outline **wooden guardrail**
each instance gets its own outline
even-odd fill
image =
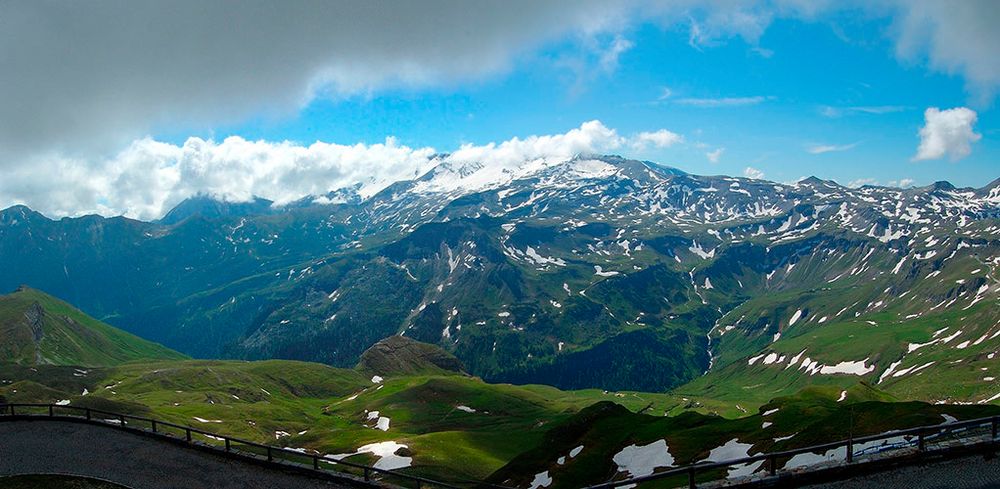
[[[911,438],[905,445],[912,447],[915,438],[917,453],[928,453],[928,442],[950,435],[975,430],[983,430],[980,439],[989,431],[989,441],[972,443],[972,436],[966,436],[967,445],[984,444],[994,445],[997,441],[999,416],[994,416],[965,421],[919,427],[848,439],[817,445],[776,452],[765,453],[726,461],[697,463],[670,469],[650,475],[608,482],[588,487],[584,489],[608,489],[675,477],[686,477],[690,488],[697,487],[697,475],[741,465],[765,462],[767,475],[774,476],[783,471],[777,467],[779,460],[789,460],[796,455],[828,451],[844,447],[846,464],[854,464],[856,456],[855,446],[907,437]],[[883,446],[889,448],[901,448],[896,444]]]
[[[146,435],[195,444],[234,456],[259,461],[265,460],[270,463],[291,464],[297,468],[330,476],[336,476],[340,473],[350,474],[374,485],[378,478],[394,479],[411,483],[418,489],[426,488],[463,489],[470,487],[481,488],[510,489],[478,481],[464,481],[444,482],[396,471],[351,462],[313,453],[268,445],[192,427],[161,420],[76,406],[38,403],[9,403],[0,405],[0,421],[33,418],[65,419],[141,432]],[[193,438],[195,434],[222,444],[201,443]],[[326,470],[325,465],[341,468],[342,470]],[[309,461],[303,465],[302,460]],[[362,480],[354,479],[356,483]]]

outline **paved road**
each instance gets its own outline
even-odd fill
[[[813,489],[857,489],[880,488],[930,489],[983,489],[1000,487],[1000,458],[985,459],[981,454],[921,466],[912,466],[838,482],[806,486]]]
[[[0,422],[0,476],[39,473],[53,473],[94,477],[122,484],[135,489],[179,489],[202,488],[218,489],[255,488],[323,489],[357,487],[295,472],[270,468],[190,448],[124,431],[79,423],[46,420]]]

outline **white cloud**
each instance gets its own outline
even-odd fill
[[[979,103],[985,104],[993,98],[1000,83],[1000,28],[1000,10],[995,0],[929,1],[891,0],[890,4],[894,5],[894,21],[893,30],[896,41],[896,53],[901,59],[913,62],[927,62],[931,69],[950,74],[961,74],[965,79],[969,88]]]
[[[908,178],[903,178],[899,180],[891,180],[887,182],[887,185],[891,187],[906,188],[913,186],[915,182],[915,180]]]
[[[743,172],[744,176],[747,178],[759,180],[764,178],[765,175],[763,171],[752,167],[746,167]]]
[[[861,178],[850,181],[847,185],[848,187],[853,188],[857,188],[866,185],[877,185],[878,183],[876,179],[872,178]]]
[[[878,115],[900,112],[910,109],[909,107],[896,105],[882,105],[880,106],[848,106],[844,107],[822,106],[819,109],[820,114],[829,118],[835,118],[850,114],[855,114],[859,113],[863,114]]]
[[[660,94],[657,99],[658,101],[662,101],[667,99],[671,97],[673,95],[673,91],[668,87],[662,87],[661,93]]]
[[[942,110],[932,106],[925,111],[925,124],[919,131],[921,141],[913,158],[914,161],[924,160],[939,159],[947,155],[951,161],[956,161],[968,156],[972,152],[971,144],[980,140],[982,136],[973,130],[973,126],[977,121],[977,112],[965,107]]]
[[[410,178],[429,169],[429,157],[436,152],[431,148],[412,148],[400,145],[391,138],[380,144],[339,145],[319,142],[306,146],[285,142],[248,141],[239,137],[231,137],[219,142],[192,137],[179,146],[146,138],[134,142],[112,158],[95,162],[83,162],[69,159],[51,158],[39,159],[30,168],[0,181],[0,201],[5,205],[20,202],[51,216],[77,215],[89,213],[126,216],[147,219],[156,218],[185,198],[200,193],[231,201],[247,201],[256,196],[286,203],[309,194],[320,194],[336,188],[362,183],[370,194],[388,181]]]
[[[634,47],[634,43],[619,35],[614,38],[606,49],[600,54],[599,65],[606,72],[612,72],[617,69],[619,59],[622,54]]]
[[[156,219],[185,198],[199,193],[230,201],[240,202],[261,196],[281,205],[304,197],[360,184],[362,197],[368,197],[396,181],[412,179],[428,171],[442,160],[430,158],[439,151],[431,147],[415,148],[402,145],[390,137],[384,143],[347,145],[319,142],[306,146],[290,142],[249,141],[239,137],[230,137],[220,142],[191,137],[179,146],[146,138],[135,141],[113,157],[96,161],[86,161],[56,156],[39,157],[16,167],[0,180],[0,209],[16,203],[23,203],[50,216],[72,216],[84,214],[121,215],[143,219]],[[561,134],[531,136],[482,145],[466,144],[450,154],[445,161],[457,163],[479,162],[489,169],[484,176],[518,167],[532,161],[562,161],[581,154],[606,153],[624,148],[647,147],[666,147],[683,141],[680,135],[664,129],[625,136],[595,120]]]
[[[637,151],[641,151],[651,146],[655,148],[666,148],[684,141],[683,136],[665,129],[661,129],[654,132],[643,132],[639,133],[632,138],[632,147]]]
[[[820,154],[832,152],[838,152],[847,151],[855,147],[860,143],[851,143],[853,144],[841,145],[813,145],[807,148],[806,151],[811,154]]]
[[[750,44],[755,45],[773,19],[776,11],[762,2],[745,2],[725,2],[696,4],[692,10],[695,15],[688,16],[689,30],[689,45],[696,49],[717,45],[722,39],[732,37],[740,37]]]
[[[718,163],[721,157],[725,150],[725,148],[717,148],[717,149],[706,153],[706,158],[712,163]]]
[[[682,98],[675,100],[675,103],[690,106],[702,108],[709,108],[732,107],[756,105],[771,99],[775,98],[771,96],[749,96],[747,97],[733,97],[711,98]]]

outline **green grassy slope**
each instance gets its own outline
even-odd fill
[[[711,451],[735,440],[750,446],[747,451],[752,454],[798,448],[847,438],[849,432],[859,436],[916,426],[940,424],[950,416],[960,420],[1000,414],[998,406],[970,406],[934,405],[918,402],[893,402],[884,394],[859,383],[848,390],[845,398],[838,402],[843,391],[839,388],[811,387],[791,396],[779,398],[765,404],[756,412],[738,419],[729,419],[689,412],[677,416],[661,417],[635,413],[610,403],[597,404],[556,425],[538,445],[517,457],[489,478],[491,482],[517,487],[527,487],[537,475],[546,472],[553,482],[547,487],[553,489],[578,487],[627,478],[614,461],[615,455],[630,445],[643,446],[663,440],[677,467],[707,459]],[[670,487],[687,486],[687,476],[683,475],[674,480],[668,479],[649,487]],[[724,479],[727,474],[722,470],[700,474],[699,481]]]
[[[305,449],[324,454],[353,453],[359,446],[391,440],[406,445],[414,460],[410,471],[437,477],[485,478],[521,452],[539,443],[550,427],[597,401],[614,399],[637,411],[654,403],[659,414],[676,404],[669,396],[632,393],[609,393],[595,390],[572,392],[545,386],[520,386],[489,384],[476,378],[459,375],[397,375],[374,382],[370,372],[329,367],[321,364],[278,360],[257,362],[188,360],[135,363],[105,368],[0,366],[0,395],[12,402],[53,402],[65,399],[69,404],[145,415],[260,442]],[[378,417],[389,418],[388,430],[377,429]],[[375,462],[371,455],[358,455],[352,461]]]
[[[120,330],[90,317],[64,302],[37,290],[23,287],[11,294],[0,297],[0,363],[39,364],[49,364],[83,366],[115,365],[130,361],[157,359],[183,359],[184,355]]]

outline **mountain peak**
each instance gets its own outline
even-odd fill
[[[49,220],[45,216],[33,210],[27,206],[22,204],[17,204],[2,210],[0,210],[0,225],[13,225],[22,222],[26,222],[38,219]]]
[[[932,190],[950,191],[957,189],[954,185],[947,181],[937,181],[930,186]]]
[[[358,368],[384,376],[399,374],[411,374],[425,372],[439,372],[443,371],[458,373],[463,372],[463,366],[458,359],[438,346],[420,342],[404,336],[394,335],[381,340],[364,352],[361,356]]]
[[[247,202],[231,202],[203,194],[198,194],[184,200],[169,211],[159,220],[160,224],[173,225],[196,215],[209,219],[214,219],[226,217],[238,217],[261,214],[268,214],[273,212],[273,202],[267,199],[256,197]]]

